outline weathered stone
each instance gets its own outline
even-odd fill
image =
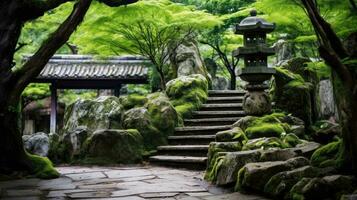
[[[275,87],[273,95],[273,101],[275,101],[275,107],[279,109],[283,110],[303,120],[308,127],[312,123],[312,111],[310,91],[312,90],[312,83],[306,82],[302,76],[298,74],[296,74],[289,70],[284,67],[276,67],[276,73],[274,76],[275,83]],[[289,66],[286,67],[289,68]]]
[[[238,190],[246,189],[249,190],[260,191],[262,192],[266,183],[268,182],[271,177],[280,172],[285,171],[292,170],[292,169],[308,165],[309,161],[305,158],[301,157],[297,157],[284,161],[265,162],[253,163],[249,163],[239,170],[237,183],[235,189]]]
[[[133,129],[129,130],[123,130],[108,129],[104,130],[99,130],[93,133],[93,134],[85,143],[83,154],[85,161],[89,163],[103,164],[104,163],[133,163],[141,161],[142,157],[143,149],[143,141],[142,137],[138,131]]]
[[[209,75],[205,66],[199,50],[196,41],[185,41],[176,48],[174,54],[174,59],[171,59],[171,66],[172,64],[175,69],[177,69],[177,77],[186,76],[194,74],[200,74],[204,76],[208,79],[210,79]]]
[[[275,198],[282,199],[298,181],[305,177],[308,178],[318,177],[322,175],[326,175],[328,173],[332,171],[332,168],[326,169],[321,169],[310,166],[304,166],[299,168],[288,171],[281,172],[273,176],[267,183],[264,188],[264,192],[271,196]]]
[[[334,139],[335,136],[340,136],[341,134],[341,129],[339,125],[339,124],[326,120],[322,120],[315,123],[315,124],[311,126],[312,129],[311,134],[314,140],[315,141],[324,144],[326,144],[330,142]]]
[[[305,157],[310,158],[313,153],[320,147],[321,147],[321,144],[314,142],[308,141],[304,141],[300,144],[296,145],[296,147],[292,149],[295,149],[293,150]]]
[[[238,127],[241,128],[244,132],[245,130],[253,121],[257,119],[257,117],[251,116],[246,116],[244,117],[243,117],[236,122],[232,125],[233,129],[234,127]]]
[[[329,198],[332,196],[332,192],[329,187],[327,183],[323,179],[319,178],[303,178],[293,186],[286,197],[286,199],[312,199],[310,200],[317,199],[324,199]]]
[[[220,167],[217,171],[217,175],[216,182],[214,182],[218,185],[225,185],[230,184],[236,182],[239,169],[243,167],[245,164],[259,161],[260,155],[260,151],[256,150],[255,150],[250,151],[230,152],[226,154]]]
[[[280,66],[292,58],[293,56],[292,51],[293,53],[293,48],[292,44],[284,39],[279,39],[278,41],[274,43],[273,48],[275,49],[276,55],[276,65],[279,66]]]
[[[265,150],[261,151],[261,155],[259,161],[263,162],[270,161],[283,161],[299,156],[299,154],[292,149],[290,148],[286,148],[288,149],[275,149]]]
[[[179,77],[170,81],[166,85],[166,89],[165,91],[170,100],[172,104],[175,108],[180,117],[189,117],[193,111],[198,110],[203,103],[205,102],[208,97],[208,81],[203,75],[199,74],[194,74],[192,75]]]
[[[90,133],[100,129],[121,128],[121,124],[123,108],[121,106],[118,98],[113,96],[102,96],[94,100],[79,100],[67,107],[65,114],[64,121],[64,125],[63,132],[65,133],[74,131],[78,126],[85,126],[88,128],[88,132]]]
[[[230,84],[228,80],[227,79],[227,78],[221,76],[217,76],[212,78],[212,89],[215,90],[227,90],[229,88]]]
[[[44,157],[48,155],[50,142],[49,139],[48,135],[42,132],[38,132],[31,135],[23,135],[22,137],[25,149],[29,152],[40,156],[44,156]]]
[[[154,125],[151,118],[150,114],[146,108],[142,107],[137,107],[139,108],[134,108],[127,111],[124,115],[123,127],[127,129],[136,129],[139,131],[143,138],[144,144],[147,149],[152,149],[156,148],[156,146],[164,144],[166,139]]]
[[[216,142],[223,142],[238,141],[242,143],[249,139],[245,136],[245,135],[243,131],[238,127],[235,127],[229,130],[223,131],[219,131],[221,132],[216,133]]]
[[[326,176],[322,178],[333,191],[335,198],[336,199],[340,199],[341,195],[344,194],[348,194],[353,192],[356,188],[356,178],[352,176],[342,175],[329,175],[331,176]]]
[[[70,160],[74,158],[75,157],[80,155],[81,147],[82,149],[83,144],[89,135],[88,130],[86,126],[80,126],[78,127],[72,131],[68,132],[63,135],[63,139],[61,140],[61,144],[63,149],[67,155],[70,159]]]
[[[245,95],[243,99],[243,109],[247,115],[261,116],[262,115],[269,113],[271,110],[271,103],[269,95],[264,91],[248,91]]]
[[[274,137],[263,137],[261,138],[251,139],[246,142],[243,147],[242,150],[246,150],[261,149],[280,148],[284,148],[289,147],[278,138]]]

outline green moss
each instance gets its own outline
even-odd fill
[[[208,83],[205,77],[196,73],[195,75],[185,76],[172,80],[167,83],[166,93],[170,99],[171,102],[181,117],[185,118],[190,117],[192,111],[198,110],[200,108],[201,104],[205,102],[208,96]]]
[[[284,136],[283,134],[281,138],[283,143],[287,144],[290,147],[295,147],[297,145],[302,143],[302,142],[295,134],[291,133],[285,135]]]
[[[271,137],[267,138],[263,137],[265,138],[260,138],[249,140],[248,141],[243,147],[242,150],[249,150],[260,149],[279,148],[285,148],[289,147],[289,145],[285,143],[278,138],[276,137]]]
[[[205,180],[213,182],[216,180],[218,172],[219,169],[222,164],[225,157],[226,156],[218,156],[214,159],[213,166],[209,169],[211,170],[207,170],[205,174]]]
[[[32,175],[33,173],[35,177],[43,179],[49,179],[58,178],[60,174],[59,173],[53,166],[52,162],[47,158],[46,157],[42,157],[35,155],[27,154],[29,158],[29,159],[32,163],[34,168],[33,169],[31,173]]]
[[[246,176],[246,170],[243,166],[238,172],[236,186],[235,184],[234,191],[243,191],[243,189],[242,184],[243,186],[244,179]]]
[[[119,98],[119,100],[121,104],[127,110],[135,107],[139,107],[145,105],[143,104],[147,103],[148,99],[144,96],[136,94],[130,94],[132,95],[123,96]]]
[[[281,134],[285,132],[284,127],[280,124],[261,123],[254,126],[248,127],[245,132],[248,138],[253,139],[253,138],[268,137],[280,137]]]
[[[330,143],[321,147],[315,151],[311,157],[311,163],[313,166],[322,167],[327,167],[329,166],[337,168],[341,168],[343,164],[343,144],[341,138],[340,140],[333,142]]]

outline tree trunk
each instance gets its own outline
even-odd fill
[[[236,90],[236,75],[234,71],[232,72],[230,72],[230,90]]]
[[[21,111],[19,104],[21,94],[23,90],[33,77],[37,76],[51,57],[68,39],[83,19],[90,5],[92,0],[80,0],[74,7],[71,14],[48,39],[43,44],[30,60],[19,70],[12,72],[12,68],[11,64],[21,30],[22,23],[19,23],[20,19],[14,18],[10,18],[0,19],[2,26],[4,21],[13,22],[10,27],[5,27],[1,26],[0,35],[0,64],[0,139],[0,173],[9,173],[13,171],[27,171],[31,173],[36,168],[30,160],[23,147],[22,136],[19,124]],[[3,7],[0,7],[1,12]]]

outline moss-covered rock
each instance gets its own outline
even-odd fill
[[[147,150],[151,150],[156,148],[156,146],[161,145],[166,143],[166,137],[164,137],[163,133],[159,132],[161,131],[155,127],[150,115],[149,111],[146,108],[142,107],[138,107],[129,110],[124,113],[124,117],[123,126],[126,129],[137,129],[140,133],[142,135],[145,147]]]
[[[148,100],[146,96],[141,95],[137,94],[129,94],[131,95],[123,96],[119,97],[119,101],[121,105],[122,105],[125,110],[128,110],[135,107],[140,107],[147,103]]]
[[[171,135],[174,131],[174,129],[177,125],[178,121],[178,115],[175,109],[171,103],[170,102],[167,96],[163,93],[155,93],[147,96],[148,102],[144,105],[147,109],[154,126],[165,136]]]
[[[297,117],[302,119],[309,127],[312,121],[312,115],[313,111],[311,103],[311,97],[310,92],[312,89],[312,83],[306,82],[302,76],[298,74],[296,74],[289,70],[283,67],[276,67],[276,74],[274,75],[275,81],[275,86],[273,94],[273,100],[275,103],[275,107],[282,110],[292,114]]]
[[[311,157],[311,164],[318,167],[326,167],[330,166],[333,167],[338,168],[342,167],[343,162],[342,147],[343,149],[342,144],[343,146],[342,140],[337,140],[339,141],[332,142],[328,144],[321,147],[314,152]]]
[[[118,98],[113,96],[103,96],[93,100],[79,100],[67,107],[64,118],[64,127],[62,131],[64,133],[73,131],[79,126],[86,126],[89,132],[93,132],[98,129],[121,128],[121,124],[123,109],[120,103]]]
[[[60,174],[59,173],[53,166],[52,162],[46,157],[43,157],[35,155],[27,154],[28,157],[33,167],[31,172],[29,172],[35,176],[35,177],[43,179],[49,179],[58,178]]]
[[[302,142],[295,134],[291,133],[284,135],[281,136],[282,142],[288,145],[289,147],[293,147],[297,146],[297,145],[302,143]]]
[[[84,163],[96,164],[119,163],[136,163],[142,160],[142,154],[144,150],[143,143],[143,138],[137,130],[133,129],[126,130],[106,129],[102,129],[104,130],[99,130],[93,133],[93,135],[86,140],[84,146],[82,153],[83,158],[81,162]]]
[[[208,163],[204,178],[209,181],[214,181],[217,176],[217,170],[221,164],[222,160],[223,159],[226,152],[230,152],[239,151],[242,149],[242,144],[239,142],[211,142],[209,146],[208,153],[208,159],[207,163]]]
[[[235,127],[229,130],[223,131],[219,131],[221,132],[216,133],[216,139],[215,137],[216,142],[227,142],[236,141],[241,142],[242,146],[248,139],[243,131],[243,130],[238,127]]]
[[[322,121],[318,121],[311,126],[311,135],[314,140],[315,141],[324,144],[326,144],[333,141],[334,138],[341,135],[341,131],[340,126],[336,123],[326,120],[320,120]]]
[[[253,162],[258,162],[260,157],[260,151],[258,150],[254,150],[250,151],[228,152],[223,159],[219,160],[220,164],[218,165],[217,166],[214,172],[216,174],[212,174],[213,178],[214,177],[212,181],[213,181],[218,185],[227,185],[235,183],[237,179],[237,175],[240,168],[241,169],[245,164]]]
[[[288,171],[278,173],[272,177],[270,179],[266,184],[264,188],[264,192],[270,196],[274,197],[276,199],[282,199],[286,196],[293,186],[303,178],[310,178],[322,176],[332,172],[331,168],[327,169],[321,169],[310,166],[304,166],[299,168]]]
[[[189,117],[193,111],[199,109],[200,105],[205,102],[208,96],[208,83],[207,79],[203,76],[199,74],[193,74],[195,75],[184,76],[174,79],[170,81],[166,84],[166,93],[170,99],[171,102],[181,117]]]
[[[236,191],[247,190],[251,190],[261,192],[263,192],[265,184],[269,181],[271,177],[280,172],[290,170],[304,166],[308,165],[309,161],[303,157],[298,157],[283,161],[265,162],[251,163],[247,164],[239,170],[238,175],[237,182],[235,188]]]
[[[285,148],[289,147],[288,145],[278,138],[276,137],[262,137],[264,138],[260,138],[252,139],[248,140],[246,144],[245,143],[242,149],[243,150],[247,150],[262,149],[281,148]]]

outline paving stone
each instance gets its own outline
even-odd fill
[[[74,190],[64,190],[50,191],[46,197],[47,198],[61,197],[65,197],[69,194],[77,193],[94,192],[96,191],[94,190],[80,189],[76,189]]]
[[[1,197],[1,200],[40,200],[42,199],[38,196],[30,196],[26,197]]]
[[[0,184],[0,188],[32,188],[37,185],[40,181],[40,179],[31,178],[29,179],[21,179],[17,180],[1,181]]]
[[[141,194],[138,196],[145,198],[164,198],[173,197],[179,194],[180,193],[143,193],[145,194]]]
[[[185,193],[189,196],[196,197],[206,196],[213,195],[211,193],[207,192],[197,192],[193,193]]]
[[[41,180],[38,184],[39,189],[44,190],[64,190],[75,189],[76,187],[73,183],[72,179],[71,179],[67,177],[60,177],[60,178],[49,180]]]
[[[99,191],[101,192],[95,191],[97,192],[88,192],[78,193],[68,194],[67,196],[72,199],[84,199],[101,198],[110,197],[111,194],[110,191]]]
[[[82,173],[70,174],[65,175],[69,177],[73,180],[76,181],[77,181],[89,179],[94,179],[107,178],[105,174],[102,172],[88,172],[86,173]]]
[[[75,166],[71,166],[69,167],[58,167],[56,168],[62,175],[69,174],[83,173],[92,172],[99,172],[109,170],[111,170],[107,168],[95,167],[91,167]]]
[[[109,178],[121,178],[136,177],[152,175],[152,172],[150,170],[142,169],[137,169],[133,170],[113,170],[105,172],[105,173],[108,177]]]
[[[8,189],[6,190],[5,190],[3,195],[9,197],[23,197],[34,196],[38,196],[42,194],[42,192],[40,190],[36,189]]]

